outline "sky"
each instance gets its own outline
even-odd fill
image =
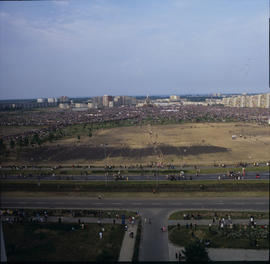
[[[269,92],[268,80],[269,76],[269,31],[268,27],[269,13],[269,0],[77,0],[71,1],[57,0],[53,1],[0,1],[0,99],[16,99],[58,97],[64,95],[71,97],[83,97],[100,96],[105,94],[116,95],[143,95],[229,93],[258,93]]]

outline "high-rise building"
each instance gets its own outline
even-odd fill
[[[104,108],[105,107],[109,107],[109,102],[112,101],[113,101],[113,97],[109,95],[104,95],[102,100]]]
[[[230,97],[224,98],[223,97],[222,102],[225,106],[236,107],[253,107],[266,108],[270,108],[270,93],[266,93],[268,94],[260,94],[248,96],[249,95],[243,95]]]
[[[179,101],[180,101],[180,96],[175,95],[171,95],[170,97],[170,101],[174,102]]]
[[[60,104],[61,103],[65,103],[70,102],[70,101],[69,97],[65,96],[61,96],[59,99]]]

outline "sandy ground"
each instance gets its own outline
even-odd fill
[[[208,164],[210,165],[222,163],[229,164],[240,162],[267,162],[270,156],[270,127],[249,123],[201,123],[197,124],[191,123],[190,124],[147,126],[122,127],[95,131],[92,137],[82,136],[79,141],[76,137],[59,140],[51,144],[46,144],[47,148],[54,147],[54,154],[57,148],[62,149],[63,160],[67,163],[93,164],[97,165],[110,164],[136,164],[141,163],[146,164],[160,162],[178,164]],[[176,151],[166,151],[166,146],[176,148]],[[53,163],[53,159],[44,157],[43,161]],[[215,151],[203,151],[212,147],[217,147]],[[72,148],[72,155],[68,158],[68,148]],[[134,155],[127,154],[127,150],[133,150]],[[236,135],[236,139],[232,139],[232,135]],[[35,156],[40,155],[36,151]],[[74,153],[78,153],[78,155],[74,157]],[[97,158],[91,158],[96,154]],[[58,157],[56,162],[60,162]],[[102,152],[103,156],[99,153]]]

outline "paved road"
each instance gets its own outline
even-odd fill
[[[142,215],[143,225],[142,240],[140,246],[140,252],[139,261],[166,261],[169,259],[168,240],[167,232],[161,232],[160,228],[164,225],[167,226],[168,222],[168,217],[171,212],[177,210],[185,209],[189,210],[194,209],[239,210],[256,210],[260,211],[269,210],[269,198],[198,198],[150,199],[138,199],[134,198],[126,199],[102,199],[100,200],[92,198],[18,198],[20,197],[12,198],[2,197],[1,202],[1,207],[8,208],[82,208],[97,208],[104,209],[108,208],[123,209],[130,209],[138,211]],[[147,221],[151,217],[151,224]],[[146,223],[143,221],[146,217]]]
[[[96,181],[116,181],[111,174],[107,177],[103,175],[61,175],[54,176],[48,175],[44,176],[34,175],[21,176],[17,175],[7,175],[5,176],[1,175],[0,179],[10,179],[17,180],[15,179],[22,180],[27,179],[27,180],[31,179],[54,180],[76,180],[76,181],[80,180],[85,181],[85,180]],[[221,173],[217,173],[215,174],[200,174],[199,176],[188,174],[186,174],[185,179],[178,179],[181,181],[186,180],[190,180],[192,177],[192,180],[217,180],[220,175],[221,180],[226,180],[235,179],[232,177],[228,177]],[[128,179],[130,181],[157,181],[155,180],[163,181],[168,180],[165,175],[159,175],[158,178],[152,174],[153,175],[145,175],[131,174],[127,176],[124,176],[124,180]],[[256,178],[256,172],[250,172],[243,178],[249,180],[260,180]],[[261,179],[269,179],[269,174],[270,173],[266,172],[259,173]]]
[[[134,198],[108,198],[100,200],[96,198],[62,197],[49,197],[51,198],[44,197],[40,198],[32,197],[22,197],[24,198],[16,197],[11,198],[5,197],[1,197],[1,207],[29,207],[64,208],[114,208],[135,209],[139,210],[149,208],[153,209],[154,208],[167,209],[172,212],[175,209],[223,209],[264,210],[268,210],[269,201],[268,198],[224,198],[220,197],[216,198],[163,198],[165,199],[158,198],[154,199]]]

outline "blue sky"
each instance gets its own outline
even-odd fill
[[[107,94],[117,95],[215,93],[268,92],[268,60],[269,56],[268,37],[268,20],[269,4],[267,0],[90,0],[60,1],[40,1],[0,2],[0,99],[51,97],[66,95],[71,97],[92,96]]]

